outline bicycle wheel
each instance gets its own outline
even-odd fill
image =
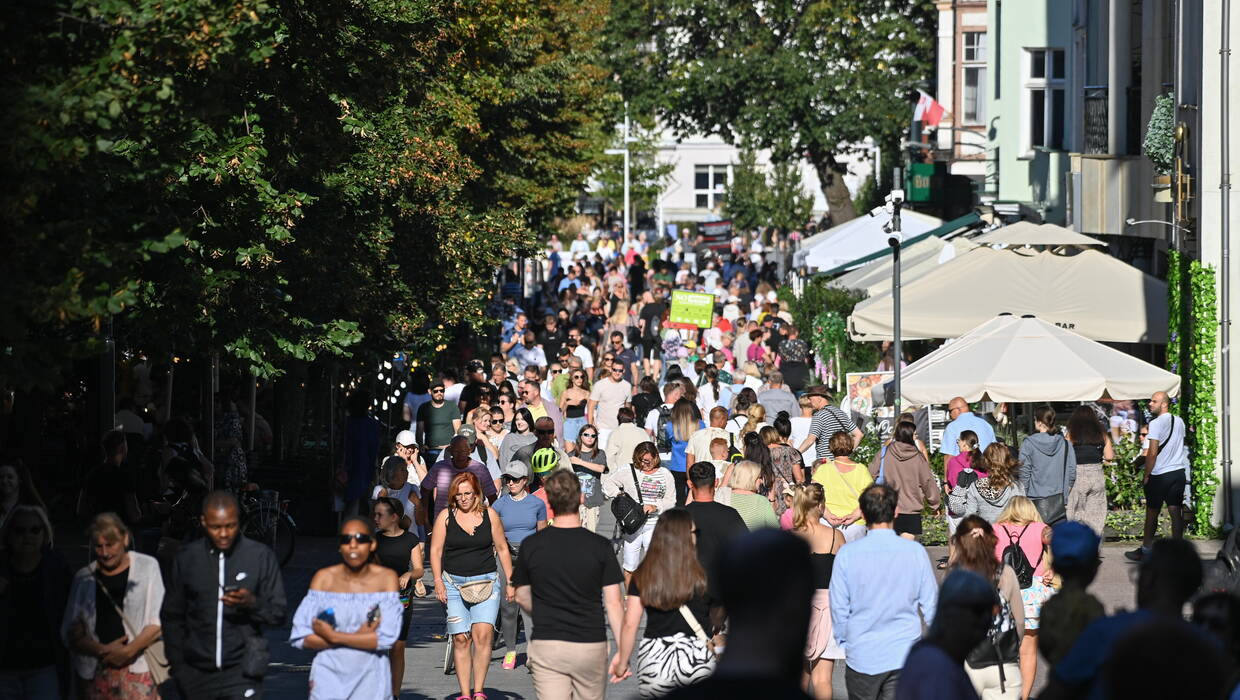
[[[452,636],[448,634],[447,642],[445,646],[443,665],[443,671],[445,675],[452,675],[454,672],[454,660]]]
[[[277,559],[278,564],[283,568],[291,559],[295,549],[295,525],[288,515],[275,508],[269,507],[261,507],[246,514],[242,527],[243,534],[251,539],[264,543],[271,548]]]

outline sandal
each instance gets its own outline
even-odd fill
[[[475,692],[473,695],[473,700],[488,700],[487,695],[482,692]]]
[[[427,596],[427,591],[424,582],[420,579],[415,582],[414,589],[414,593],[416,597],[422,598]]]

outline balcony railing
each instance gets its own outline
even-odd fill
[[[1104,154],[1108,152],[1109,141],[1108,130],[1108,88],[1104,86],[1085,86],[1084,91],[1084,128],[1083,132],[1084,140],[1083,152],[1087,154]]]

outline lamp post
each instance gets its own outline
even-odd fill
[[[630,123],[627,111],[627,101],[624,105],[623,148],[607,149],[603,152],[607,155],[623,155],[623,229],[624,239],[627,240],[630,232],[630,155],[629,144],[635,141],[630,134]]]
[[[900,415],[901,399],[902,350],[901,333],[901,260],[902,232],[901,211],[904,201],[904,190],[894,188],[888,196],[888,201],[892,215],[887,241],[892,250],[893,260],[893,275],[892,279],[893,301],[893,381],[895,414]],[[902,169],[898,167],[894,169],[894,183],[898,185],[901,181]]]

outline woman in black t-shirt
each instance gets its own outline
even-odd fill
[[[686,510],[674,509],[661,514],[655,527],[647,554],[632,576],[618,650],[609,666],[614,683],[631,675],[628,662],[632,653],[643,611],[648,618],[643,639],[638,644],[638,693],[641,698],[659,698],[675,689],[703,681],[714,671],[715,657],[708,631],[710,627],[706,578],[696,554],[696,533],[691,515]]]
[[[373,508],[377,545],[374,556],[380,564],[396,572],[403,610],[399,635],[389,651],[393,694],[398,696],[404,672],[406,639],[411,625],[412,611],[410,601],[417,582],[422,578],[424,571],[423,546],[417,536],[408,530],[411,523],[399,499],[385,496],[375,499]]]

